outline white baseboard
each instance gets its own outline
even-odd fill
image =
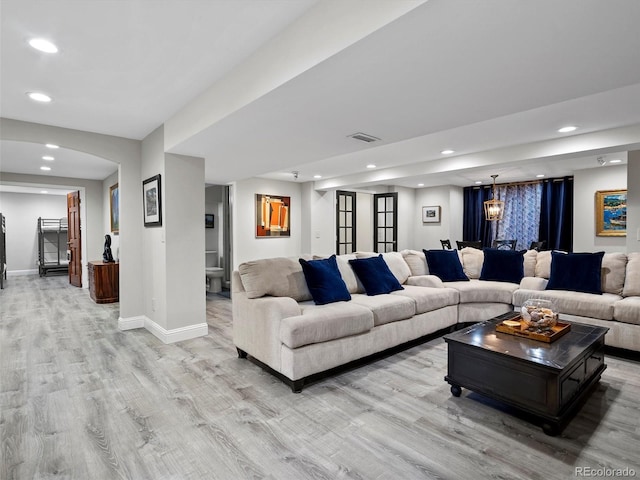
[[[208,335],[208,327],[207,323],[202,323],[174,329],[168,330],[158,324],[145,316],[138,316],[124,319],[119,317],[118,324],[118,328],[123,331],[138,328],[144,328],[166,344],[174,343],[202,336]]]
[[[141,328],[145,327],[145,322],[150,319],[145,316],[137,316],[135,317],[124,318],[120,317],[118,320],[118,326],[119,330],[124,331],[132,329]]]
[[[32,275],[36,275],[39,273],[38,269],[30,269],[26,270],[7,270],[7,277],[20,276]]]

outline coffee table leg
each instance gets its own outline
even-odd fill
[[[460,386],[456,385],[451,385],[451,386],[450,390],[452,395],[455,397],[460,397],[461,393],[462,390]]]
[[[558,424],[554,422],[550,422],[546,421],[542,424],[542,429],[545,434],[551,436],[557,436],[560,432],[560,428]]]

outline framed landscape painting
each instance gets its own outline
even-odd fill
[[[257,238],[279,237],[290,237],[290,197],[286,196],[281,196],[261,194],[256,194],[256,222],[255,229]]]
[[[440,219],[441,207],[439,206],[422,206],[422,223],[438,223],[442,220]]]
[[[627,197],[627,190],[608,190],[604,191],[597,191],[595,195],[595,214],[596,236],[626,236]]]
[[[118,182],[110,187],[110,224],[111,232],[116,236],[119,232],[119,193]]]

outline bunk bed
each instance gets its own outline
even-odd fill
[[[6,250],[6,223],[5,216],[0,212],[0,289],[4,289],[4,283],[7,277]]]
[[[49,272],[68,272],[67,246],[68,234],[67,218],[53,219],[47,219],[39,217],[38,222],[39,267],[39,272],[40,276],[44,276]]]

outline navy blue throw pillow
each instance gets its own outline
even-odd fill
[[[596,294],[602,294],[601,285],[601,271],[604,252],[590,253],[564,253],[553,251],[551,254],[551,265],[549,282],[546,287],[547,290],[565,290]]]
[[[428,266],[430,274],[438,276],[443,282],[458,281],[469,281],[469,278],[465,275],[457,250],[423,250]]]
[[[344,281],[341,276],[337,265],[336,256],[334,255],[326,259],[314,260],[309,261],[302,259],[298,259],[302,267],[306,282],[315,304],[320,305],[341,301],[348,301],[352,299]]]
[[[519,251],[505,250],[487,248],[483,250],[484,254],[484,260],[480,276],[480,280],[486,280],[503,282],[520,283],[524,275],[524,254],[526,250]]]
[[[379,256],[360,259],[349,260],[350,265],[360,280],[368,296],[371,296],[389,293],[393,291],[404,289],[390,270],[381,253]]]

